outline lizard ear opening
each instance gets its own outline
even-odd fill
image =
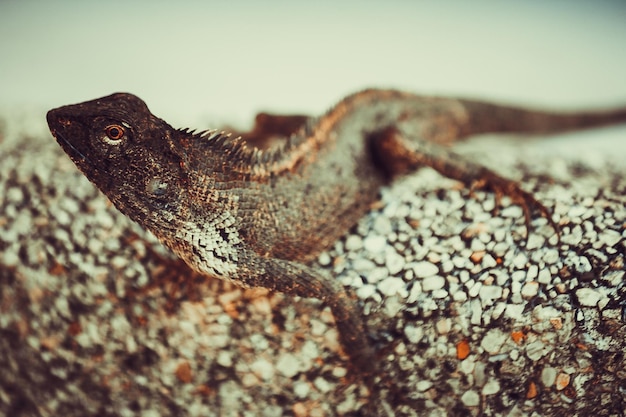
[[[164,195],[167,191],[169,184],[165,179],[156,177],[149,180],[146,186],[146,189],[149,194],[156,196],[160,196]]]

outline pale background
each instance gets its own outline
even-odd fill
[[[395,87],[428,94],[458,95],[529,104],[570,108],[626,104],[626,1],[526,1],[522,2],[464,1],[425,2],[419,1],[200,1],[186,2],[152,1],[0,1],[0,109],[26,107],[42,110],[122,91],[134,92],[146,101],[154,113],[175,125],[203,128],[208,121],[247,122],[257,110],[320,113],[346,94],[365,87]]]

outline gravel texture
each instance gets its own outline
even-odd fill
[[[380,203],[330,251],[319,256],[319,267],[328,269],[357,295],[373,341],[378,347],[381,370],[376,401],[383,413],[400,416],[561,416],[623,416],[626,405],[626,265],[626,146],[597,150],[590,132],[575,148],[552,138],[553,147],[494,136],[459,145],[459,152],[513,178],[517,178],[553,211],[562,231],[560,244],[545,219],[535,218],[526,243],[521,209],[506,199],[497,214],[492,194],[478,191],[473,194],[427,168],[382,189]],[[258,289],[245,290],[221,281],[198,276],[117,211],[75,168],[46,130],[43,114],[8,115],[1,121],[0,134],[0,416],[317,416],[365,414],[368,390],[352,378],[329,311],[316,300],[292,298]]]

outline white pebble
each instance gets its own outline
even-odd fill
[[[577,290],[576,291],[576,296],[579,302],[582,306],[591,307],[595,307],[598,303],[601,297],[600,293],[590,288],[582,288]]]
[[[499,353],[502,346],[506,340],[507,334],[498,329],[495,328],[488,331],[482,339],[480,344],[483,349],[490,354],[494,354]]]
[[[369,284],[365,284],[356,290],[356,294],[360,299],[364,300],[376,294],[376,287],[373,285]]]
[[[560,256],[558,250],[554,249],[548,249],[544,251],[543,259],[545,263],[546,261],[546,264],[553,264],[557,262],[560,258]]]
[[[407,301],[407,303],[413,303],[417,301],[420,294],[422,294],[422,288],[420,283],[418,282],[413,282],[413,284],[408,296]]]
[[[534,281],[529,281],[531,282],[527,282],[522,286],[521,290],[521,294],[525,299],[529,299],[535,297],[538,293],[539,289],[539,285],[538,282]]]
[[[410,343],[414,344],[418,343],[422,338],[424,335],[424,331],[421,327],[417,327],[412,325],[408,325],[404,327],[404,332],[405,336],[408,340]]]
[[[367,274],[366,275],[367,282],[373,284],[381,281],[389,277],[389,274],[387,269],[383,267],[375,267],[374,269]]]
[[[380,282],[377,287],[380,292],[386,296],[391,296],[397,294],[404,298],[408,295],[404,281],[400,278],[394,277],[389,277]]]
[[[474,285],[472,285],[468,292],[469,297],[473,298],[477,296],[478,295],[480,290],[482,287],[483,286],[481,282],[475,282]]]
[[[268,361],[263,358],[258,359],[250,365],[250,368],[254,374],[264,380],[270,380],[274,375],[275,369],[273,365]]]
[[[310,386],[308,382],[300,381],[296,381],[293,386],[293,390],[295,395],[299,398],[307,398],[310,391]]]
[[[529,343],[526,347],[526,354],[531,360],[536,361],[543,357],[547,352],[545,348],[545,344],[539,339]]]
[[[430,276],[426,278],[422,281],[422,290],[426,292],[428,292],[443,288],[445,284],[445,279],[440,276],[436,275],[434,276]]]
[[[531,264],[528,268],[526,275],[526,281],[531,281],[537,278],[539,268],[538,267],[536,264]]]
[[[470,302],[471,315],[470,320],[471,324],[478,325],[480,325],[482,321],[482,308],[480,300],[476,299],[475,299]]]
[[[373,254],[382,253],[387,245],[387,241],[385,237],[380,235],[373,235],[367,236],[363,241],[364,249]]]
[[[373,229],[380,235],[384,236],[388,235],[393,231],[390,219],[386,216],[378,216],[375,221],[373,225]]]
[[[416,387],[417,391],[422,392],[424,392],[431,388],[433,385],[434,384],[430,381],[426,380],[420,380],[416,385]]]
[[[544,268],[539,271],[539,272],[537,280],[539,283],[546,285],[552,282],[552,276],[549,269],[548,268]]]
[[[552,386],[555,382],[557,374],[557,370],[555,368],[548,366],[546,366],[542,371],[541,376],[541,380],[544,386],[548,387]]]
[[[395,275],[401,272],[405,265],[405,258],[393,250],[391,250],[386,253],[385,260],[385,264],[388,270],[391,275]]]
[[[449,333],[451,329],[451,319],[449,318],[445,318],[438,321],[437,322],[435,326],[438,333],[443,335]]]
[[[474,391],[472,390],[468,390],[462,395],[461,400],[465,406],[471,407],[476,406],[478,406],[480,402],[480,398],[478,394]]]
[[[613,246],[617,244],[621,239],[621,234],[617,231],[609,229],[605,229],[602,233],[599,234],[598,238],[605,243],[605,245],[609,246]]]
[[[541,235],[535,233],[531,233],[528,239],[525,249],[527,250],[531,250],[541,248],[545,245],[545,238]]]
[[[528,260],[527,256],[523,253],[518,253],[512,261],[513,265],[518,269],[525,269],[527,264]]]
[[[363,241],[361,237],[357,235],[351,235],[349,236],[348,236],[345,243],[345,247],[347,251],[355,251],[361,249],[363,246]]]
[[[227,367],[231,367],[233,363],[232,358],[232,352],[221,350],[218,354],[216,361],[220,366]]]
[[[286,377],[291,378],[298,374],[300,366],[300,362],[297,357],[290,353],[287,353],[282,355],[276,364],[276,370]]]
[[[318,263],[319,261],[320,265],[326,266],[330,265],[331,261],[331,257],[330,256],[327,252],[324,252],[320,254],[318,258]]]
[[[495,285],[483,285],[480,289],[479,293],[481,300],[485,301],[489,300],[493,300],[501,298],[503,290],[502,287]]]
[[[482,394],[486,396],[488,395],[492,395],[498,393],[500,390],[500,385],[499,381],[495,379],[491,379],[484,385],[482,390]]]
[[[437,289],[433,291],[432,291],[431,295],[433,299],[446,299],[448,296],[448,292],[444,289]]]
[[[491,254],[487,253],[483,258],[482,263],[483,268],[492,268],[496,266],[497,264],[496,260],[495,260]]]
[[[321,377],[317,377],[314,381],[315,386],[320,392],[325,393],[329,392],[332,388],[331,384],[325,379]]]
[[[425,262],[419,262],[413,265],[413,270],[417,277],[424,278],[433,276],[439,272],[439,268],[435,265],[429,262],[423,261]]]

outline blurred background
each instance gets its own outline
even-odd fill
[[[394,87],[427,94],[453,95],[551,107],[578,108],[626,103],[626,1],[497,2],[493,1],[255,1],[25,1],[1,0],[0,5],[0,109],[24,107],[44,110],[121,91],[136,93],[147,102],[152,111],[175,126],[206,127],[210,120],[246,125],[257,110],[319,114],[347,93],[367,87]]]

